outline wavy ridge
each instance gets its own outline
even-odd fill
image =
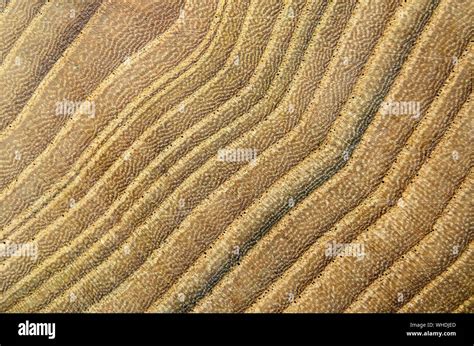
[[[472,115],[473,22],[474,4],[468,1],[392,0],[382,1],[258,1],[192,0],[152,2],[77,0],[60,3],[12,0],[0,13],[0,84],[5,91],[0,97],[0,311],[23,312],[445,312],[473,312],[471,197],[473,185],[471,143],[474,138]],[[12,244],[35,252],[6,252]],[[59,111],[61,102],[72,109]]]

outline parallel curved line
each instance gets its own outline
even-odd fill
[[[409,281],[407,285],[422,284],[425,280],[425,285],[434,279],[462,254],[472,240],[472,235],[467,228],[461,227],[468,222],[470,196],[472,196],[473,190],[474,175],[470,174],[463,183],[458,192],[452,199],[429,233],[408,251],[401,256],[377,278],[368,286],[364,289],[345,311],[348,312],[367,311],[370,306],[377,304],[378,292],[388,295],[392,289],[389,284],[391,280],[395,281],[397,286],[402,284],[400,277],[404,273],[410,273],[402,280]],[[453,229],[452,225],[456,215],[455,210],[463,212],[461,221],[466,221],[459,225],[460,229]],[[398,298],[395,293],[392,298],[395,302]],[[416,287],[409,292],[414,293]],[[434,252],[443,256],[437,255],[433,256]],[[401,300],[405,300],[405,294]],[[408,267],[415,267],[414,270]],[[414,265],[418,262],[418,267]]]
[[[428,307],[423,307],[423,299],[430,299],[430,295],[437,295],[437,297],[431,298],[439,304],[444,304],[448,301],[453,301],[454,296],[461,294],[465,295],[466,293],[472,297],[474,290],[472,286],[473,278],[472,265],[474,261],[474,242],[471,242],[463,253],[458,259],[445,269],[445,271],[430,282],[409,301],[399,309],[399,312],[410,312],[420,310],[423,312],[429,312],[432,310]],[[456,287],[456,283],[468,286],[467,292],[462,290],[460,286]],[[449,286],[451,282],[453,282],[456,290],[450,290]],[[413,305],[417,306],[415,304],[421,305],[422,309],[413,309]],[[454,304],[461,303],[458,301],[454,301]]]
[[[235,225],[236,230],[237,229],[241,229],[243,228],[245,229],[250,227],[248,221],[247,224],[243,223],[245,224],[239,225],[240,224]],[[251,215],[247,215],[249,219],[254,219],[260,217],[258,216],[253,215],[249,214]],[[230,253],[232,251],[222,249],[222,247],[221,246],[219,251],[226,253]],[[234,261],[242,261],[244,257],[240,256],[239,257],[235,257]],[[222,238],[223,244],[232,244],[232,243],[229,239],[226,241],[225,242]],[[263,206],[267,206],[269,204],[265,204],[263,201],[262,204]],[[297,212],[298,209],[294,210],[296,211],[291,210],[292,214],[293,212]],[[259,210],[255,207],[254,208],[256,209],[253,210]],[[183,293],[184,292],[184,288],[182,288]],[[299,205],[297,205],[296,208],[298,208]],[[261,236],[262,235],[259,235],[259,239]],[[287,200],[283,201],[286,202],[286,201]],[[258,233],[261,234],[261,232]]]
[[[50,84],[55,80],[64,67],[65,61],[70,62],[75,60],[71,55],[75,54],[81,56],[81,51],[77,49],[80,44],[84,44],[84,36],[88,35],[94,28],[94,22],[98,18],[92,18],[87,24],[84,29],[68,47],[58,61],[37,87],[20,114],[15,120],[16,125],[8,128],[6,132],[0,134],[0,143],[5,146],[4,152],[0,151],[0,162],[8,161],[13,161],[13,166],[9,165],[0,167],[6,172],[0,171],[4,175],[0,181],[1,191],[0,196],[4,196],[6,192],[12,189],[12,185],[15,181],[13,176],[5,177],[9,172],[13,174],[17,173],[21,175],[17,179],[26,174],[25,171],[32,170],[34,166],[36,158],[42,154],[48,145],[40,151],[30,151],[24,154],[22,160],[16,161],[14,159],[8,160],[13,155],[7,149],[11,146],[9,142],[14,134],[19,131],[20,127],[32,119],[28,119],[28,115],[39,114],[30,109],[35,105],[41,104],[43,108],[50,100],[46,99],[42,104],[38,98],[42,95],[47,93],[45,89],[52,88]],[[115,76],[116,70],[124,71],[125,69],[123,64],[118,63],[119,56],[126,53],[121,51],[116,58],[117,67],[102,78],[99,75],[99,79],[91,88],[90,92],[84,91],[81,98],[93,100],[95,96],[103,91],[112,85],[112,80]],[[52,128],[50,139],[47,135],[43,137],[50,140],[53,145],[58,138],[58,134],[65,123],[72,122],[72,119],[61,120],[58,116],[54,115],[53,108],[50,115],[39,119],[43,122],[50,120],[48,126]],[[143,56],[150,48],[155,43],[163,41],[166,37],[170,40],[171,31],[167,30],[163,35],[160,35],[156,41],[151,40],[152,42],[139,50],[139,55]],[[148,59],[140,66],[135,67],[137,73],[145,68],[146,63],[151,63]],[[129,46],[133,53],[144,44],[136,46]],[[30,156],[35,156],[30,159],[25,159],[27,153]],[[25,139],[18,144],[26,145]],[[69,95],[76,99],[79,95]],[[95,120],[100,121],[101,117],[96,117]],[[97,11],[95,17],[100,13]],[[158,63],[157,67],[161,66]],[[115,4],[108,6],[114,6]]]
[[[129,72],[126,71],[130,68],[125,64],[120,64],[117,68],[115,72],[112,73],[112,77],[105,80],[100,84],[88,98],[89,100],[93,101],[97,95],[101,95],[109,87],[113,84],[113,79],[115,75],[124,76]],[[59,147],[64,144],[60,140],[69,132],[70,134],[73,129],[73,126],[79,126],[72,120],[67,122],[69,125],[61,129],[47,149],[40,154],[35,160],[40,162],[52,149]],[[23,185],[32,182],[27,180],[28,176],[32,175],[35,169],[33,165],[37,164],[33,161],[32,164],[25,169],[17,179],[11,183],[6,192],[5,190],[0,193],[0,197],[10,194],[13,194],[15,187],[19,186],[25,188],[19,183],[23,181]],[[133,58],[137,60],[142,59],[146,54],[150,55],[149,51],[156,47],[164,40],[164,35],[168,35],[171,27],[165,34],[160,36],[155,40],[151,42],[137,53]],[[101,117],[97,116],[97,121],[105,121],[105,119],[101,119]],[[47,170],[50,165],[45,163],[44,169]],[[11,207],[11,202],[6,205]],[[95,121],[95,119],[89,119],[89,121]],[[174,27],[176,30],[177,23]]]
[[[394,214],[398,211],[402,211],[404,209],[398,206],[377,220],[377,222],[356,238],[356,243],[363,242],[364,237],[368,237],[370,234],[375,236],[376,229],[384,229],[385,234],[386,232],[382,224],[387,222],[390,217],[395,218]],[[439,211],[431,218],[436,220],[451,198],[457,187],[459,187],[462,181],[467,175],[461,171],[466,171],[466,168],[459,164],[458,181],[452,182],[453,188],[451,193],[446,190],[446,198],[442,201],[442,205],[438,207]],[[446,138],[447,143],[451,143],[454,141],[460,140],[461,135],[467,135],[459,129],[462,128],[466,121],[466,113],[456,118],[456,130],[451,129],[454,133],[449,133],[450,136]],[[408,195],[412,190],[417,189],[417,184],[431,169],[426,165],[422,167],[422,171],[419,176],[410,182],[405,191],[405,195]],[[307,303],[311,290],[316,288],[316,280],[309,285],[305,289],[299,296],[305,298],[304,303]],[[332,269],[336,266],[338,262],[343,262],[345,258],[337,258],[326,267],[322,273],[322,275],[328,274],[330,269]],[[438,147],[436,158],[439,160],[446,155],[444,151],[446,151],[445,147]],[[297,298],[294,303],[289,306],[290,311],[295,311],[303,306],[295,304],[301,304]],[[411,199],[407,200],[406,197],[404,199],[409,207]],[[444,184],[443,187],[449,190],[452,188]],[[384,236],[391,236],[395,237],[397,234],[392,234]],[[365,288],[365,284],[362,281],[361,285]],[[421,229],[419,232],[427,233],[428,231],[424,232]],[[434,223],[434,221],[430,221],[430,225]],[[465,113],[466,108],[462,109]],[[461,131],[461,133],[455,131]]]
[[[356,110],[352,109],[350,112],[346,110],[351,107],[351,105],[358,104],[351,101],[343,108],[341,114],[351,114],[346,118],[341,118],[336,120],[337,124],[333,127],[338,130],[333,130],[333,134],[326,138],[321,147],[322,148],[329,147],[333,148],[335,146],[330,143],[334,143],[338,145],[336,139],[341,138],[349,138],[352,136],[342,133],[337,132],[341,130],[344,132],[342,124],[346,124],[347,122],[354,121],[356,114],[360,114],[362,110]],[[306,168],[299,167],[300,174],[295,174],[295,172],[288,172],[288,178],[293,173],[292,179],[295,179],[296,176],[304,177],[304,174],[308,174],[308,170],[314,169],[314,164],[311,162],[317,162],[319,161],[324,162],[323,158],[315,159],[319,154],[320,158],[325,150],[319,149],[313,153],[305,160],[306,164]],[[354,95],[358,95],[357,89],[362,90],[371,90],[365,86],[364,83],[367,83],[367,78],[362,78],[355,87]],[[383,45],[381,41],[375,49],[375,57],[380,56],[380,51],[383,51]],[[321,166],[326,167],[333,167],[333,169],[338,170],[339,166],[336,159],[335,165],[326,162]],[[374,58],[374,60],[369,60],[367,66],[370,66],[376,62],[378,58]],[[342,149],[337,149],[340,150],[341,154],[337,154],[337,157],[342,157]],[[285,203],[287,201],[279,200],[278,202],[281,206],[281,203]],[[331,153],[330,155],[326,155],[325,157],[330,157],[336,155]],[[212,295],[206,297],[205,300],[208,301]],[[316,172],[310,173],[316,176],[321,173],[316,174]],[[198,309],[202,309],[202,305],[198,305]],[[245,295],[242,290],[241,295],[244,296]],[[361,96],[358,96],[358,100],[362,98]],[[299,185],[304,186],[304,182]],[[295,198],[296,202],[299,198]],[[390,41],[390,38],[385,40]],[[373,75],[373,72],[368,74]],[[373,89],[376,86],[371,86]],[[224,285],[221,282],[220,286]],[[277,209],[281,207],[278,205]],[[304,167],[304,164],[300,166]],[[326,171],[326,168],[322,169]],[[347,128],[351,128],[350,126]],[[394,78],[395,76],[391,77]]]
[[[11,123],[29,99],[35,88],[53,65],[62,52],[87,23],[100,4],[97,0],[89,3],[66,3],[64,10],[78,12],[73,19],[67,16],[55,20],[44,33],[39,35],[35,34],[42,24],[48,23],[48,17],[57,17],[57,7],[50,3],[42,7],[41,15],[36,16],[22,35],[22,37],[10,51],[4,62],[0,67],[0,82],[4,85],[16,84],[15,90],[5,86],[2,103],[2,117],[0,121],[0,132]],[[33,55],[43,59],[33,61],[34,65],[29,62]],[[16,63],[17,57],[21,59],[20,64],[16,69],[11,69]],[[31,44],[49,49],[43,52]],[[51,44],[58,41],[62,42],[55,47]],[[62,31],[57,27],[62,24]],[[29,38],[30,44],[26,42]]]
[[[235,178],[234,176],[233,180]],[[191,215],[193,215],[192,213]],[[241,173],[242,173],[242,172],[241,171]]]
[[[378,276],[373,279],[353,300],[348,308],[347,308],[342,312],[347,312],[353,304],[357,304],[362,295],[367,294],[367,290],[371,288],[371,286],[377,284],[378,280],[381,280],[383,276],[390,272],[401,262],[406,261],[405,257],[415,253],[417,248],[423,245],[423,242],[430,238],[435,236],[435,227],[439,225],[442,221],[443,216],[445,216],[447,212],[447,208],[452,201],[457,198],[461,198],[459,193],[464,193],[463,186],[468,184],[472,185],[472,179],[469,179],[471,174],[467,174],[456,189],[454,194],[450,198],[446,204],[446,207],[441,211],[439,215],[436,219],[432,229],[406,251],[402,253]],[[462,252],[466,249],[464,248],[460,251]]]
[[[456,313],[470,313],[474,312],[474,296],[471,296],[468,298],[463,302],[455,309],[453,311]]]
[[[14,1],[0,10],[0,79],[6,92],[0,95],[0,312],[337,312],[445,312],[466,313],[474,311],[472,202],[474,156],[468,143],[474,140],[472,89],[474,2],[451,0],[324,1],[320,0],[142,0],[75,0],[45,4],[38,0],[27,3]],[[57,116],[56,105],[62,100],[91,102],[96,115],[82,114],[75,103],[72,113]],[[352,252],[328,254],[330,244]],[[17,246],[26,246],[34,252],[12,251]]]
[[[335,20],[335,18],[339,18],[339,16],[341,16],[340,18],[344,18],[345,16],[342,12],[341,8],[338,8],[333,5],[332,4],[331,9],[332,10],[328,9],[326,12],[323,17],[321,21],[322,23],[317,29],[317,34],[315,35],[315,39],[323,29],[328,29],[322,25],[327,25],[329,20]],[[185,275],[188,271],[186,271],[182,273],[179,278],[174,281],[179,281],[181,277]],[[338,37],[337,33],[333,36]],[[337,44],[339,44],[340,40],[338,40]],[[331,69],[326,69],[327,72]],[[264,153],[266,151],[269,149],[265,149]],[[323,75],[322,79],[326,77],[324,76]],[[337,50],[337,48],[334,49]]]
[[[399,185],[401,184],[396,180],[399,175],[411,179],[419,169],[422,164],[426,162],[426,158],[438,144],[444,133],[442,129],[448,125],[449,119],[453,117],[459,108],[457,104],[462,103],[462,99],[449,110],[451,101],[459,91],[453,88],[459,83],[462,87],[462,80],[469,71],[470,67],[464,56],[461,70],[451,75],[446,82],[443,92],[437,102],[433,103],[417,127],[421,131],[428,133],[433,129],[441,129],[434,133],[435,141],[431,145],[425,144],[424,151],[421,142],[418,149],[412,147],[418,143],[414,139],[413,133],[397,159],[399,163],[391,166],[384,178],[386,184],[380,186],[369,195],[362,204],[350,211],[334,226],[305,250],[296,262],[283,274],[281,279],[274,282],[266,291],[266,297],[260,297],[261,302],[255,302],[249,311],[259,311],[259,306],[263,307],[266,298],[268,303],[277,301],[281,304],[289,304],[288,297],[282,297],[281,288],[277,285],[283,286],[293,280],[298,285],[295,276],[303,276],[302,270],[309,274],[306,268],[312,268],[308,262],[313,253],[317,253],[317,247],[333,239],[337,239],[342,231],[338,225],[349,225],[353,229],[350,237],[343,237],[345,242],[349,241],[359,233],[355,231],[376,221],[373,217],[365,220],[357,219],[357,213],[362,214],[364,210],[368,213],[375,213],[374,217],[380,216],[387,212],[394,204],[391,200],[400,198],[398,191],[395,196],[385,196],[380,194],[394,194],[385,187],[392,182]],[[420,163],[410,170],[408,165],[411,154],[415,149],[419,150]],[[281,291],[278,299],[270,294],[277,288]],[[430,113],[439,114],[438,124]],[[298,204],[294,212],[296,214],[303,204]],[[290,292],[296,292],[294,287]],[[461,91],[466,90],[466,85]],[[446,119],[442,119],[446,113]],[[407,172],[401,171],[403,168]],[[446,125],[442,125],[443,121]]]
[[[45,0],[33,0],[26,2],[22,0],[13,0],[8,2],[7,6],[3,8],[3,12],[0,13],[0,19],[2,19],[0,22],[0,34],[2,38],[2,46],[0,49],[0,68],[3,63],[6,57],[14,46],[16,42],[28,28],[28,27],[37,16],[41,16],[41,9],[45,4]],[[14,16],[18,17],[17,13],[13,11],[20,5],[25,5],[33,7],[32,13],[33,11],[32,17],[28,17],[21,32],[15,32],[15,30],[11,30],[11,26],[7,27],[2,24],[7,22],[5,17],[13,13]],[[14,37],[11,39],[7,38],[8,34],[9,35]]]
[[[194,59],[197,59],[206,52],[207,44],[211,43],[211,39],[214,33],[210,31],[210,34],[201,47],[174,69],[161,77],[148,88],[138,95],[135,100],[127,105],[124,110],[120,112],[119,116],[112,120],[103,131],[97,134],[90,146],[91,149],[84,152],[71,169],[69,174],[65,177],[38,200],[28,209],[24,211],[3,230],[3,237],[10,237],[13,231],[19,226],[28,227],[42,227],[42,225],[32,226],[31,221],[40,218],[42,214],[48,211],[52,198],[58,201],[62,199],[68,200],[74,196],[78,201],[83,196],[77,194],[73,196],[68,192],[73,187],[70,185],[73,181],[76,185],[79,179],[87,180],[85,177],[97,160],[104,159],[99,155],[106,156],[110,160],[112,150],[115,150],[123,144],[114,142],[120,136],[128,131],[137,132],[143,132],[144,129],[133,128],[134,124],[147,115],[143,113],[150,109],[167,91],[176,86],[176,82],[180,80],[179,78],[187,76],[191,72],[195,70],[196,65],[190,70],[185,70]],[[26,225],[23,226],[27,217],[29,217],[30,222],[26,221]],[[178,79],[172,80],[176,75],[179,75]],[[68,211],[65,207],[62,212]],[[69,193],[67,197],[62,194]],[[101,172],[96,170],[94,174]],[[83,190],[85,186],[80,186]],[[63,188],[67,189],[60,192]],[[86,183],[86,187],[90,185]]]

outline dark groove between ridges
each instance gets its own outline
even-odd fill
[[[300,192],[293,196],[295,204],[292,208],[286,204],[278,209],[273,214],[255,234],[252,238],[241,247],[238,256],[234,256],[231,261],[228,261],[212,278],[207,286],[203,289],[188,303],[183,305],[182,309],[177,312],[189,312],[201,299],[205,297],[226,274],[229,273],[234,266],[239,263],[252,247],[262,239],[279,220],[293,209],[313,192],[317,188],[324,184],[350,161],[346,161],[341,157],[335,166],[329,167],[323,175],[313,181]],[[414,46],[415,41],[422,35],[423,30],[411,38],[406,46],[407,49],[403,55],[397,67],[393,69],[393,73],[386,78],[380,93],[374,97],[374,100],[366,111],[366,116],[360,124],[355,130],[358,134],[348,143],[347,152],[351,157],[353,152],[359,143],[375,115],[381,103],[389,92],[391,86],[394,82]],[[421,21],[420,26],[424,27],[436,7],[435,5],[431,12],[427,13]],[[291,266],[294,262],[285,264],[283,272]],[[395,154],[396,157],[404,147],[400,147]],[[422,112],[426,111],[429,105],[424,105]],[[303,248],[306,250],[313,244],[311,243]],[[412,133],[415,130],[416,126],[412,129]],[[259,296],[257,294],[253,301]],[[348,211],[349,213],[353,208]]]

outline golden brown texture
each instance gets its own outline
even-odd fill
[[[41,1],[11,1],[0,7],[0,87],[0,242],[0,311],[87,312],[473,312],[473,137],[472,72],[474,59],[473,30],[474,3],[460,0],[306,1],[195,0]],[[23,248],[26,253],[6,251],[14,245]]]

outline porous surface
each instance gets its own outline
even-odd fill
[[[467,0],[286,0],[113,0],[26,1],[12,0],[0,3],[0,312],[474,312],[473,125],[472,81],[474,57],[474,2]]]

